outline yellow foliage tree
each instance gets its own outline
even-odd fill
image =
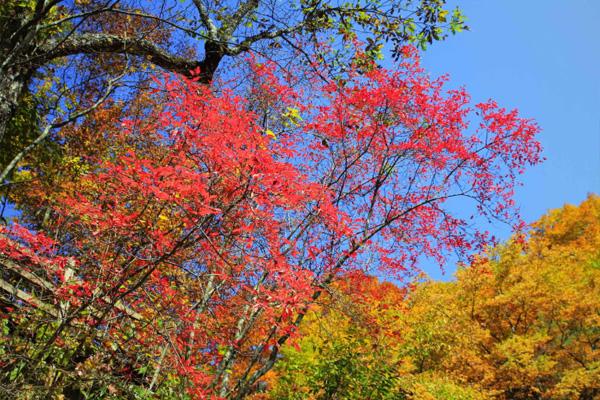
[[[523,240],[514,239],[479,256],[470,266],[459,269],[454,282],[420,282],[408,295],[386,296],[390,284],[369,280],[370,290],[363,290],[355,285],[337,288],[343,301],[330,297],[325,306],[314,309],[302,332],[304,336],[299,342],[300,350],[289,348],[283,352],[284,358],[269,382],[271,398],[304,399],[366,399],[364,388],[374,382],[380,390],[370,393],[371,399],[492,399],[505,400],[532,399],[585,400],[600,399],[600,196],[590,195],[581,205],[564,207],[550,212],[533,225],[529,236]],[[369,322],[361,325],[351,312],[364,317]],[[384,374],[388,386],[382,385],[379,375]],[[346,309],[338,304],[351,304]]]

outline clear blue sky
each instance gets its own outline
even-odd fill
[[[566,203],[579,203],[591,192],[600,193],[600,33],[600,0],[460,0],[450,2],[460,6],[466,16],[471,30],[449,38],[444,42],[431,46],[423,56],[424,66],[434,75],[449,73],[453,85],[466,87],[476,102],[492,98],[508,108],[518,108],[523,116],[536,119],[543,130],[540,139],[544,147],[546,162],[526,173],[523,178],[524,185],[518,189],[516,198],[526,222],[534,221],[549,209],[559,207]],[[505,238],[510,234],[504,226],[492,228],[500,238]],[[441,278],[437,268],[425,268],[434,278]]]

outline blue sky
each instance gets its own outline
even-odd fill
[[[423,55],[423,65],[434,75],[450,73],[452,85],[464,85],[476,102],[493,98],[506,108],[518,108],[523,116],[536,119],[543,130],[540,139],[544,147],[545,163],[530,170],[523,177],[523,186],[518,189],[516,199],[527,222],[534,221],[551,208],[557,208],[566,203],[579,203],[591,192],[600,193],[600,51],[598,27],[600,23],[600,0],[462,0],[450,2],[460,6],[467,18],[471,30],[449,38],[444,42],[431,46]],[[510,234],[504,226],[496,226],[491,229],[503,240]],[[435,278],[441,278],[438,267],[425,268]]]

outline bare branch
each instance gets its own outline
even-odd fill
[[[229,18],[227,22],[222,28],[222,34],[224,38],[229,39],[234,32],[239,26],[243,20],[246,15],[253,11],[257,9],[259,5],[259,0],[247,0],[239,6],[233,15]]]
[[[292,33],[300,31],[303,27],[303,24],[299,24],[294,26],[280,29],[272,31],[266,30],[251,36],[247,37],[238,44],[228,49],[228,55],[234,56],[249,50],[251,45],[259,41],[269,39],[274,39],[279,37],[283,37]]]
[[[167,70],[189,76],[191,71],[197,67],[201,66],[202,63],[188,58],[175,56],[151,41],[139,38],[127,38],[115,35],[107,34],[97,34],[88,33],[70,36],[60,45],[54,44],[43,49],[39,57],[48,60],[61,57],[78,54],[109,53],[129,54],[137,56],[144,56],[149,58],[151,62]]]
[[[199,13],[202,22],[208,31],[208,35],[211,40],[217,40],[218,36],[218,31],[216,26],[213,21],[210,17],[209,13],[205,6],[202,2],[202,0],[192,0],[197,9]]]

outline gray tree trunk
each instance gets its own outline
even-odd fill
[[[8,132],[9,125],[17,110],[20,97],[26,87],[26,78],[23,74],[15,73],[11,71],[5,72],[0,72],[0,144],[3,142]]]

